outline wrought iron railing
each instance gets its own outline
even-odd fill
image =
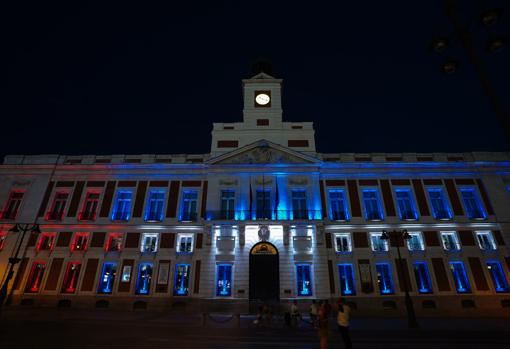
[[[208,220],[322,220],[322,210],[255,210],[218,211],[208,211],[206,215]]]

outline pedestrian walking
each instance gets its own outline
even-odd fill
[[[298,327],[299,320],[301,316],[300,315],[296,300],[295,299],[292,303],[290,311],[291,317],[291,326],[294,327]]]
[[[309,314],[311,323],[313,327],[313,328],[317,328],[318,306],[317,308],[316,300],[312,300],[312,304],[310,305]]]
[[[327,311],[326,303],[323,303],[320,307],[318,311],[318,318],[317,322],[318,326],[318,331],[320,342],[320,349],[327,349],[328,345],[329,329],[329,318],[327,314],[328,309]]]
[[[352,343],[350,337],[349,330],[350,314],[351,310],[349,306],[345,302],[345,298],[340,298],[338,302],[338,308],[337,319],[338,329],[342,337],[346,349],[352,348]]]
[[[258,327],[260,327],[262,325],[263,317],[263,306],[259,306],[258,309],[258,311],[256,315],[256,318],[253,323]]]
[[[331,305],[330,305],[328,300],[327,299],[324,301],[324,305],[327,318],[329,318],[331,316],[331,312],[332,308]]]

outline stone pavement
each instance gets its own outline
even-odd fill
[[[207,314],[205,326],[202,314],[191,314],[145,311],[114,311],[106,309],[85,310],[45,308],[34,309],[14,308],[6,308],[0,320],[0,348],[11,346],[15,348],[146,348],[166,348],[170,347],[199,349],[232,348],[294,348],[299,349],[318,348],[317,332],[305,321],[297,328],[285,328],[281,318],[276,318],[270,328],[256,327],[253,323],[254,317],[250,315],[242,315],[239,323],[234,315]],[[421,328],[416,330],[407,329],[405,318],[361,318],[353,317],[351,330],[355,348],[430,348],[471,348],[510,347],[510,319],[500,318],[419,318]],[[339,335],[335,332],[334,319],[331,319],[331,329],[330,348],[342,348]]]

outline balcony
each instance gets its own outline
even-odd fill
[[[234,251],[235,247],[235,237],[233,236],[218,236],[216,239],[216,243],[217,249],[219,253],[231,253]]]
[[[294,236],[293,239],[293,244],[295,253],[306,253],[311,252],[312,248],[312,237],[310,236]]]
[[[47,212],[45,219],[48,221],[61,221],[63,217],[63,211],[49,211],[51,212]]]
[[[206,216],[208,220],[232,220],[239,221],[250,220],[254,221],[265,220],[322,220],[322,210],[237,210],[235,211],[208,211]]]
[[[197,221],[197,212],[182,212],[180,221],[188,222],[192,222]]]
[[[94,211],[87,211],[79,213],[78,218],[79,221],[95,221],[96,219],[96,212]]]

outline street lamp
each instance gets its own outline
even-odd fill
[[[418,328],[419,326],[416,317],[413,304],[410,296],[409,291],[410,280],[408,280],[408,273],[404,272],[406,267],[401,256],[400,249],[399,247],[401,243],[404,245],[404,241],[411,239],[411,237],[408,233],[406,229],[400,231],[395,230],[391,231],[383,231],[382,234],[381,239],[386,240],[393,242],[397,249],[398,261],[402,275],[403,279],[403,285],[405,296],[405,303],[407,314],[408,320],[408,324],[409,328]]]
[[[8,259],[9,267],[8,273],[6,278],[0,290],[0,311],[7,297],[8,285],[14,274],[14,267],[22,260],[19,257],[19,253],[23,244],[24,239],[27,232],[29,231],[33,234],[40,235],[40,228],[38,224],[20,224],[16,223],[8,232],[15,233],[22,233],[21,239],[19,239],[18,245],[16,248],[15,254]]]

